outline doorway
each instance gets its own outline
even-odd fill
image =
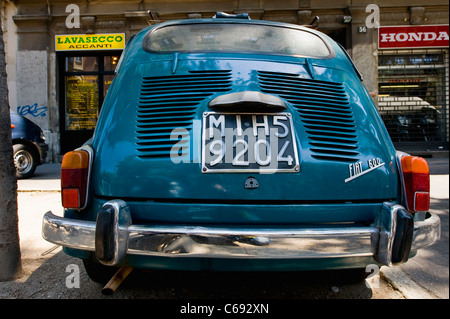
[[[60,120],[60,143],[61,155],[79,147],[90,138],[92,137],[98,118],[104,98],[115,75],[114,71],[120,57],[122,51],[110,51],[106,52],[70,52],[60,53],[58,57],[59,80],[60,96],[59,94]]]

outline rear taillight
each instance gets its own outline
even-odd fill
[[[404,199],[406,207],[410,212],[427,211],[429,210],[430,196],[430,182],[428,165],[425,159],[417,156],[403,156],[400,160],[403,181]]]
[[[82,209],[86,207],[88,199],[88,191],[91,155],[87,150],[80,149],[78,150],[72,151],[65,154],[61,166],[61,184],[62,206],[66,208],[77,209]]]

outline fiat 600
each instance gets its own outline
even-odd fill
[[[421,248],[430,245],[440,238],[440,222],[437,216],[429,213],[429,172],[426,160],[395,150],[375,105],[352,61],[341,46],[321,32],[305,27],[283,23],[246,19],[219,14],[209,19],[170,21],[148,27],[130,39],[123,53],[101,111],[94,136],[80,148],[65,154],[61,166],[61,189],[64,217],[47,212],[43,220],[43,237],[50,242],[64,246],[65,253],[82,259],[89,276],[96,281],[104,280],[105,271],[125,266],[143,269],[241,271],[293,271],[325,269],[353,269],[355,274],[364,272],[367,265],[391,265],[405,262]]]

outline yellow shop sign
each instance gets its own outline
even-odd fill
[[[94,34],[84,35],[86,34],[78,35],[55,35],[55,51],[66,51],[89,50],[103,50],[124,49],[125,45],[125,33],[121,33],[117,34]]]

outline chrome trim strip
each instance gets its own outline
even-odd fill
[[[95,242],[94,244],[96,223],[92,221],[88,221],[78,220],[60,217],[55,215],[49,211],[44,215],[42,225],[42,237],[48,241],[65,247],[91,251],[95,251]]]
[[[235,230],[220,228],[190,227],[192,226],[168,227],[134,226],[130,228],[129,253],[139,255],[189,257],[229,258],[251,258],[266,259],[289,258],[297,259],[308,258],[321,258],[363,256],[371,256],[371,235],[378,230],[372,227],[349,227],[337,229],[328,229],[324,228],[312,229],[243,229]]]
[[[139,225],[132,225],[128,217],[129,211],[125,201],[112,201],[104,205],[115,205],[119,219],[123,218],[123,222],[117,223],[116,229],[120,247],[112,265],[119,265],[124,259],[126,254],[137,255],[174,257],[237,258],[260,259],[300,259],[337,258],[371,256],[377,261],[387,265],[391,265],[392,244],[395,232],[396,211],[404,207],[393,203],[384,203],[380,214],[373,226],[363,227],[354,227],[286,228],[279,229],[271,228],[242,228],[236,229],[221,227],[183,226]],[[48,211],[43,217],[42,236],[48,241],[63,246],[82,250],[95,251],[95,232],[96,222],[70,219],[57,216]],[[431,245],[440,238],[440,221],[438,216],[429,214],[429,218],[420,222],[415,222],[413,250]]]
[[[127,252],[128,239],[129,231],[128,229],[131,224],[131,215],[128,207],[126,203],[122,200],[113,200],[104,204],[102,208],[109,207],[113,208],[113,221],[112,230],[113,234],[111,235],[114,240],[114,248],[113,259],[106,261],[101,259],[101,263],[108,265],[116,265],[120,263],[126,256]],[[102,245],[104,239],[99,237],[99,241],[95,239],[95,244],[96,246],[94,250],[97,251],[97,245]],[[97,221],[100,215],[101,214],[97,214]]]
[[[381,212],[376,219],[375,224],[379,230],[379,235],[376,254],[374,254],[374,258],[379,262],[385,265],[391,265],[391,260],[394,241],[396,232],[397,222],[397,212],[399,209],[403,209],[403,206],[394,203],[386,202],[383,204]]]
[[[299,229],[232,229],[216,227],[186,226],[171,226],[129,225],[128,230],[128,242],[127,253],[136,255],[221,258],[219,257],[236,258],[311,258],[365,256],[372,256],[371,239],[378,230],[374,227],[313,228]],[[47,212],[44,216],[42,237],[48,241],[67,247],[91,251],[95,251],[95,222],[82,221],[55,216],[52,212]]]
[[[91,171],[94,160],[94,151],[91,145],[90,144],[86,144],[74,150],[77,151],[81,150],[87,152],[89,157],[88,162],[88,167],[87,178],[88,176],[87,182],[87,186],[85,198],[85,206],[81,207],[74,210],[82,210],[86,208],[89,203],[91,197],[90,190]]]
[[[428,218],[427,218],[423,221],[415,221],[414,226],[413,241],[411,250],[414,251],[431,245],[439,240],[441,236],[441,227],[439,215],[427,213]]]
[[[280,98],[273,95],[264,93],[257,91],[240,91],[242,92],[237,92],[221,95],[215,98],[208,103],[209,108],[213,110],[219,109],[222,111],[226,111],[226,110],[241,104],[247,104],[248,109],[262,107],[266,109],[266,112],[274,109],[280,111],[285,111],[287,108],[286,103]]]

